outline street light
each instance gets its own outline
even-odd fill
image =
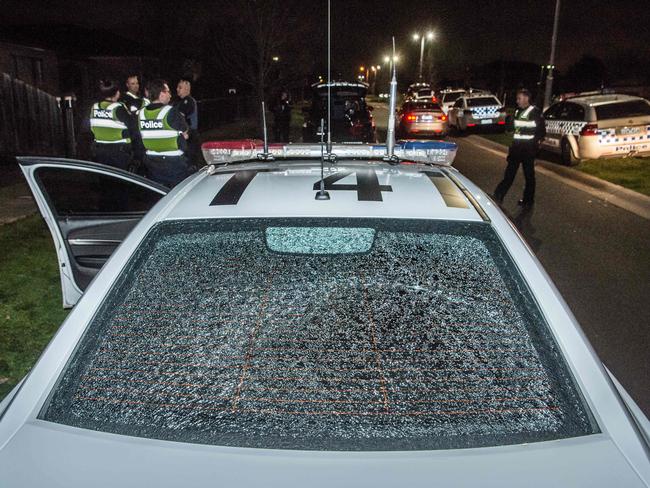
[[[420,41],[420,51],[419,74],[419,80],[422,81],[423,75],[423,67],[424,49],[425,39],[432,41],[435,39],[435,33],[430,31],[425,34],[416,33],[412,36],[414,41]]]
[[[281,59],[277,56],[273,56],[272,59],[272,61],[277,62]]]

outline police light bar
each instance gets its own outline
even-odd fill
[[[251,139],[238,140],[207,142],[202,145],[202,151],[208,165],[222,165],[239,162],[259,160],[268,160],[264,155],[264,141]],[[449,166],[453,163],[457,150],[457,145],[451,142],[439,141],[406,141],[397,141],[395,145],[394,155],[399,161]],[[385,144],[335,144],[331,145],[330,158],[341,159],[383,159],[388,152]],[[269,144],[268,153],[274,159],[313,159],[322,157],[323,148],[320,144],[299,143],[295,144]]]

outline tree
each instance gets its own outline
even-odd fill
[[[603,61],[593,56],[586,55],[581,58],[568,69],[564,78],[562,85],[566,91],[572,91],[579,92],[599,89],[607,83],[608,79],[608,71]]]
[[[258,103],[266,99],[272,87],[290,79],[301,79],[300,75],[310,71],[312,67],[309,60],[310,46],[314,38],[314,26],[310,24],[310,15],[305,11],[307,3],[313,9],[312,3],[293,0],[285,0],[281,2],[269,0],[234,0],[219,10],[214,21],[212,46],[222,68],[235,80],[251,88]]]

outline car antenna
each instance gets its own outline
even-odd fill
[[[269,152],[268,137],[266,118],[265,102],[263,101],[261,102],[262,108],[262,112],[263,134],[263,143],[264,141],[263,149],[263,153],[258,154],[258,159],[265,161],[270,161],[274,159],[273,155]]]
[[[321,118],[320,132],[321,140],[321,156],[320,165],[321,175],[320,184],[320,188],[315,197],[316,200],[330,200],[330,194],[325,190],[324,175],[324,165],[325,155],[324,151],[325,147],[324,140],[325,133],[324,126],[324,120],[325,119]]]
[[[398,164],[399,160],[395,155],[395,127],[396,119],[395,115],[396,109],[397,84],[396,69],[395,38],[393,35],[392,40],[392,57],[391,61],[392,67],[392,78],[390,84],[390,89],[389,112],[387,134],[386,142],[387,152],[384,160],[392,164]]]
[[[327,154],[328,160],[331,160],[332,152],[332,140],[331,117],[331,82],[332,84],[331,75],[331,0],[328,0],[328,5],[327,28],[328,32],[327,37],[327,50],[328,48],[327,60],[328,69],[327,80]]]

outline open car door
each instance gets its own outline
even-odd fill
[[[36,157],[19,157],[18,161],[32,192],[39,209],[48,226],[53,238],[58,258],[64,307],[73,307],[91,281],[118,246],[141,219],[169,190],[165,187],[133,174],[101,164],[58,158]]]

